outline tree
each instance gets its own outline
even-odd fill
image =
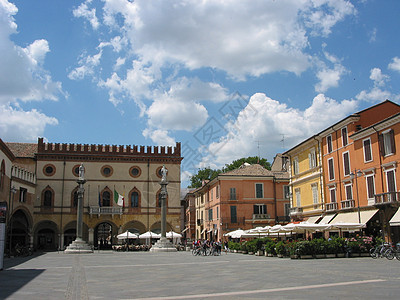
[[[190,179],[191,183],[188,187],[191,188],[197,188],[202,186],[202,182],[205,180],[209,180],[210,181],[217,177],[220,172],[221,174],[221,170],[214,170],[208,167],[209,168],[199,169],[197,173],[197,174],[192,176]]]
[[[201,187],[204,180],[208,180],[210,181],[217,177],[219,173],[224,173],[238,168],[245,163],[254,164],[260,164],[265,168],[269,170],[271,169],[271,165],[266,159],[255,157],[242,158],[235,160],[230,164],[226,164],[222,170],[215,170],[208,167],[208,168],[199,169],[197,173],[190,178],[191,184],[187,187],[192,188],[197,188]]]

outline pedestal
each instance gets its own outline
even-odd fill
[[[165,237],[161,237],[160,240],[155,243],[150,250],[152,252],[176,252],[177,250],[175,246],[166,238]]]
[[[91,246],[84,241],[80,239],[77,239],[71,243],[66,249],[66,250],[63,252],[67,254],[86,253],[93,253],[93,250]]]

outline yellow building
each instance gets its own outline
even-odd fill
[[[290,170],[290,194],[291,210],[290,214],[293,221],[303,221],[307,220],[313,223],[320,219],[324,208],[323,177],[321,150],[321,141],[315,136],[312,137],[297,145],[283,154],[289,159],[290,163],[289,172]]]

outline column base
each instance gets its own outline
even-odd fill
[[[166,238],[165,237],[161,237],[160,240],[155,243],[150,250],[150,252],[176,252],[177,250],[175,246]]]
[[[93,249],[92,248],[87,242],[80,239],[77,239],[71,243],[66,249],[64,252],[64,253],[68,254],[89,253],[93,253]]]

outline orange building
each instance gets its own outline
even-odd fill
[[[244,164],[237,169],[217,175],[219,176],[195,191],[196,199],[200,203],[196,203],[196,216],[197,214],[196,238],[207,238],[213,240],[222,240],[225,233],[238,229],[250,229],[259,226],[274,225],[278,223],[286,223],[290,220],[289,215],[289,195],[288,191],[289,175],[282,163],[281,156],[277,156],[274,161],[272,171],[266,169],[260,165],[256,164]]]
[[[332,215],[331,225],[338,222],[357,222],[369,225],[366,232],[377,235],[381,229],[388,236],[390,231],[388,225],[389,218],[394,212],[387,203],[393,201],[387,201],[396,190],[396,169],[398,157],[395,151],[395,147],[400,127],[396,122],[398,122],[397,116],[400,111],[400,106],[388,100],[349,116],[318,134],[322,143],[325,202],[325,215]]]

